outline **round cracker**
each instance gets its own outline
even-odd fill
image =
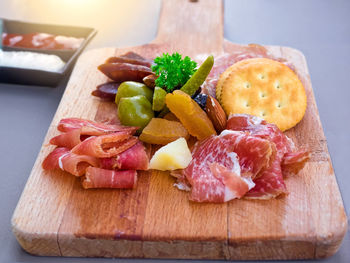
[[[293,127],[302,119],[306,111],[307,101],[305,90],[302,83],[294,72],[287,66],[279,62],[265,58],[253,58],[238,62],[231,66],[228,73],[224,72],[226,76],[221,85],[220,92],[220,100],[225,111],[228,115],[233,114],[244,113],[258,116],[263,118],[268,122],[275,124],[283,131]]]
[[[232,70],[231,68],[236,64],[233,64],[224,71],[220,76],[217,83],[216,88],[216,97],[219,102],[221,102],[221,94],[222,86],[226,79],[230,74]],[[248,59],[244,60],[243,59],[240,63],[244,64],[246,63]]]
[[[221,99],[221,92],[222,86],[227,77],[230,74],[231,70],[230,72],[230,67],[226,69],[220,76],[216,86],[216,97],[219,102]]]

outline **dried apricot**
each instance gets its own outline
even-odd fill
[[[180,122],[180,120],[172,113],[170,112],[166,114],[163,118],[170,121],[175,121]]]
[[[177,121],[170,121],[165,119],[157,118],[152,118],[148,124],[143,130],[139,138],[141,141],[152,144],[159,144],[164,145],[176,140],[179,138],[183,137],[187,139],[189,138],[189,133],[181,123]]]
[[[198,140],[202,140],[212,135],[216,134],[216,132],[211,121],[210,120],[207,115],[200,107],[189,95],[184,92],[180,90],[176,90],[172,93],[168,93],[166,96],[166,105],[170,110],[181,122],[191,135],[196,137]]]

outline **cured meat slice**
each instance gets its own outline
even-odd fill
[[[118,133],[113,133],[105,135],[97,136],[93,136],[88,138],[74,147],[72,150],[73,153],[83,155],[87,155],[100,158],[107,158],[115,156],[131,147],[137,143],[138,139],[125,132],[116,132]]]
[[[230,116],[227,122],[227,129],[238,131],[248,132],[253,136],[266,139],[273,143],[276,149],[276,153],[271,164],[260,172],[254,180],[255,187],[246,194],[246,198],[269,199],[284,193],[288,193],[282,175],[295,174],[301,169],[302,169],[309,157],[309,153],[304,151],[295,152],[295,147],[292,141],[281,131],[280,131],[276,125],[268,123],[264,120],[258,117],[245,114],[238,114]]]
[[[228,201],[229,198],[225,198],[225,187],[222,181],[215,177],[210,170],[209,164],[217,162],[224,165],[228,169],[230,169],[237,174],[240,174],[240,168],[236,154],[232,152],[225,152],[226,150],[225,143],[220,143],[220,145],[216,145],[219,140],[217,136],[213,136],[205,140],[196,144],[192,154],[193,158],[189,166],[184,171],[186,178],[192,187],[190,195],[190,200],[200,202],[214,202],[216,203]]]
[[[94,157],[83,155],[78,155],[71,152],[70,149],[63,147],[58,147],[48,155],[45,159],[42,164],[43,169],[48,170],[60,169],[70,173],[76,176],[81,176],[85,174],[87,167],[94,166],[94,167],[99,166],[99,160]]]
[[[246,131],[251,133],[252,135],[272,141],[276,146],[277,150],[277,154],[282,162],[282,169],[284,176],[291,174],[295,174],[304,167],[305,163],[309,160],[310,155],[308,151],[297,151],[295,146],[291,139],[286,136],[282,131],[280,131],[276,125],[268,123],[264,120],[258,117],[250,115],[244,114],[237,114],[229,117],[227,124],[227,129],[239,131]]]
[[[257,174],[264,167],[269,163],[272,150],[270,142],[264,139],[254,137],[247,134],[248,133],[224,130],[219,136],[212,136],[205,140],[197,143],[194,148],[192,154],[193,158],[190,164],[184,171],[186,178],[192,187],[191,192],[190,199],[199,202],[223,202],[228,201],[242,194],[240,184],[236,185],[239,189],[232,190],[232,184],[228,185],[230,181],[236,181],[237,174],[251,188],[255,185],[248,181]],[[234,177],[229,180],[228,176]]]
[[[137,172],[134,170],[125,170],[121,171],[113,170],[109,170],[93,167],[88,167],[86,170],[86,174],[84,180],[83,178],[82,184],[85,189],[92,188],[132,188],[136,186],[137,178]]]
[[[66,147],[71,149],[86,139],[91,136],[96,136],[103,135],[111,133],[120,132],[118,131],[123,132],[131,135],[135,133],[137,127],[120,127],[119,131],[115,127],[113,131],[100,129],[92,126],[82,126],[84,127],[72,129],[59,135],[54,137],[50,140],[50,144],[51,144],[62,147]]]
[[[91,132],[96,132],[96,130],[101,131],[107,133],[129,130],[132,134],[139,128],[137,127],[128,127],[118,124],[111,124],[99,123],[88,120],[77,118],[65,118],[60,121],[57,128],[59,131],[64,132],[71,131],[71,130],[84,127],[84,133],[88,133],[91,128]]]
[[[252,199],[270,199],[278,196],[282,194],[287,194],[287,189],[283,179],[280,162],[279,158],[275,157],[275,158],[271,165],[267,168],[263,170],[258,178],[254,180],[255,187],[251,189],[247,194],[246,192],[245,198]]]
[[[215,59],[215,63],[209,75],[209,77],[214,77],[218,76],[225,71],[228,67],[237,62],[246,59],[260,57],[267,57],[271,58],[272,56],[267,50],[266,48],[260,45],[254,44],[249,44],[251,45],[243,46],[238,46],[240,47],[232,51],[231,49],[229,53],[225,53]]]
[[[174,170],[170,171],[170,175],[176,178],[176,183],[174,183],[174,186],[178,188],[180,190],[187,191],[191,191],[191,186],[187,179],[186,178],[185,173],[184,175],[183,169],[177,169],[179,170]]]
[[[282,161],[282,172],[284,176],[288,176],[295,175],[304,167],[306,162],[310,159],[310,153],[306,151],[299,151],[297,152],[290,152],[285,154]]]
[[[44,160],[42,164],[43,169],[45,170],[49,170],[60,169],[59,163],[59,159],[63,156],[64,156],[70,153],[70,149],[68,148],[63,147],[60,147],[56,148],[49,154],[47,156]]]
[[[103,158],[100,160],[101,164],[101,168],[108,169],[134,170],[147,170],[149,163],[149,157],[146,152],[145,148],[142,143],[143,142],[138,142],[133,146],[121,153],[114,157],[108,158]]]
[[[210,162],[209,167],[214,176],[218,179],[226,186],[225,189],[225,201],[232,200],[230,199],[240,198],[244,196],[249,190],[250,189],[254,187],[254,184],[251,178],[246,178],[241,176],[221,165],[217,163],[211,163]]]
[[[247,133],[234,132],[226,130],[221,133],[221,138],[226,138],[233,145],[229,145],[228,150],[234,152],[238,155],[239,159],[239,164],[241,168],[241,176],[255,178],[261,170],[269,165],[270,158],[272,155],[272,150],[271,143],[267,140],[248,135]]]
[[[275,125],[267,122],[259,117],[246,114],[237,114],[229,116],[226,128],[230,130],[239,131],[244,131],[248,132],[252,135],[269,140],[276,145],[277,152],[277,156],[282,160],[284,154],[288,152],[292,152],[295,148],[293,142]]]
[[[82,142],[81,137],[81,129],[77,128],[54,137],[50,139],[50,144],[55,145],[61,147],[66,147],[70,149]]]

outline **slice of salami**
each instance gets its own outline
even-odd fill
[[[254,180],[255,187],[245,194],[245,198],[252,199],[270,199],[279,196],[279,195],[288,193],[286,186],[283,179],[281,167],[279,158],[275,158],[270,167],[263,170],[258,178]]]
[[[268,140],[274,144],[276,150],[272,162],[259,173],[254,180],[255,187],[246,194],[246,198],[267,199],[274,198],[281,194],[288,193],[283,179],[283,175],[296,174],[301,169],[302,169],[309,157],[309,153],[304,151],[296,152],[294,144],[282,131],[280,131],[276,125],[268,123],[264,120],[255,116],[244,114],[236,114],[229,117],[226,128],[231,130],[248,132],[253,136]]]
[[[282,171],[284,176],[288,176],[295,175],[304,167],[306,162],[310,159],[310,153],[306,151],[299,151],[297,152],[289,152],[284,155],[282,162]]]
[[[190,164],[184,171],[187,180],[191,186],[191,190],[190,199],[198,202],[225,202],[235,198],[241,197],[243,192],[242,189],[251,189],[254,185],[251,180],[251,177],[255,177],[261,170],[269,164],[272,153],[271,143],[267,140],[251,136],[247,133],[230,131],[225,130],[218,136],[212,136],[205,140],[197,143],[194,148],[192,154],[193,158]]]

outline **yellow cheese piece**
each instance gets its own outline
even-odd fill
[[[187,167],[192,160],[192,156],[187,144],[186,140],[184,138],[180,138],[162,147],[156,151],[152,158],[150,162],[150,169],[160,170],[164,171],[169,170],[183,169]]]

